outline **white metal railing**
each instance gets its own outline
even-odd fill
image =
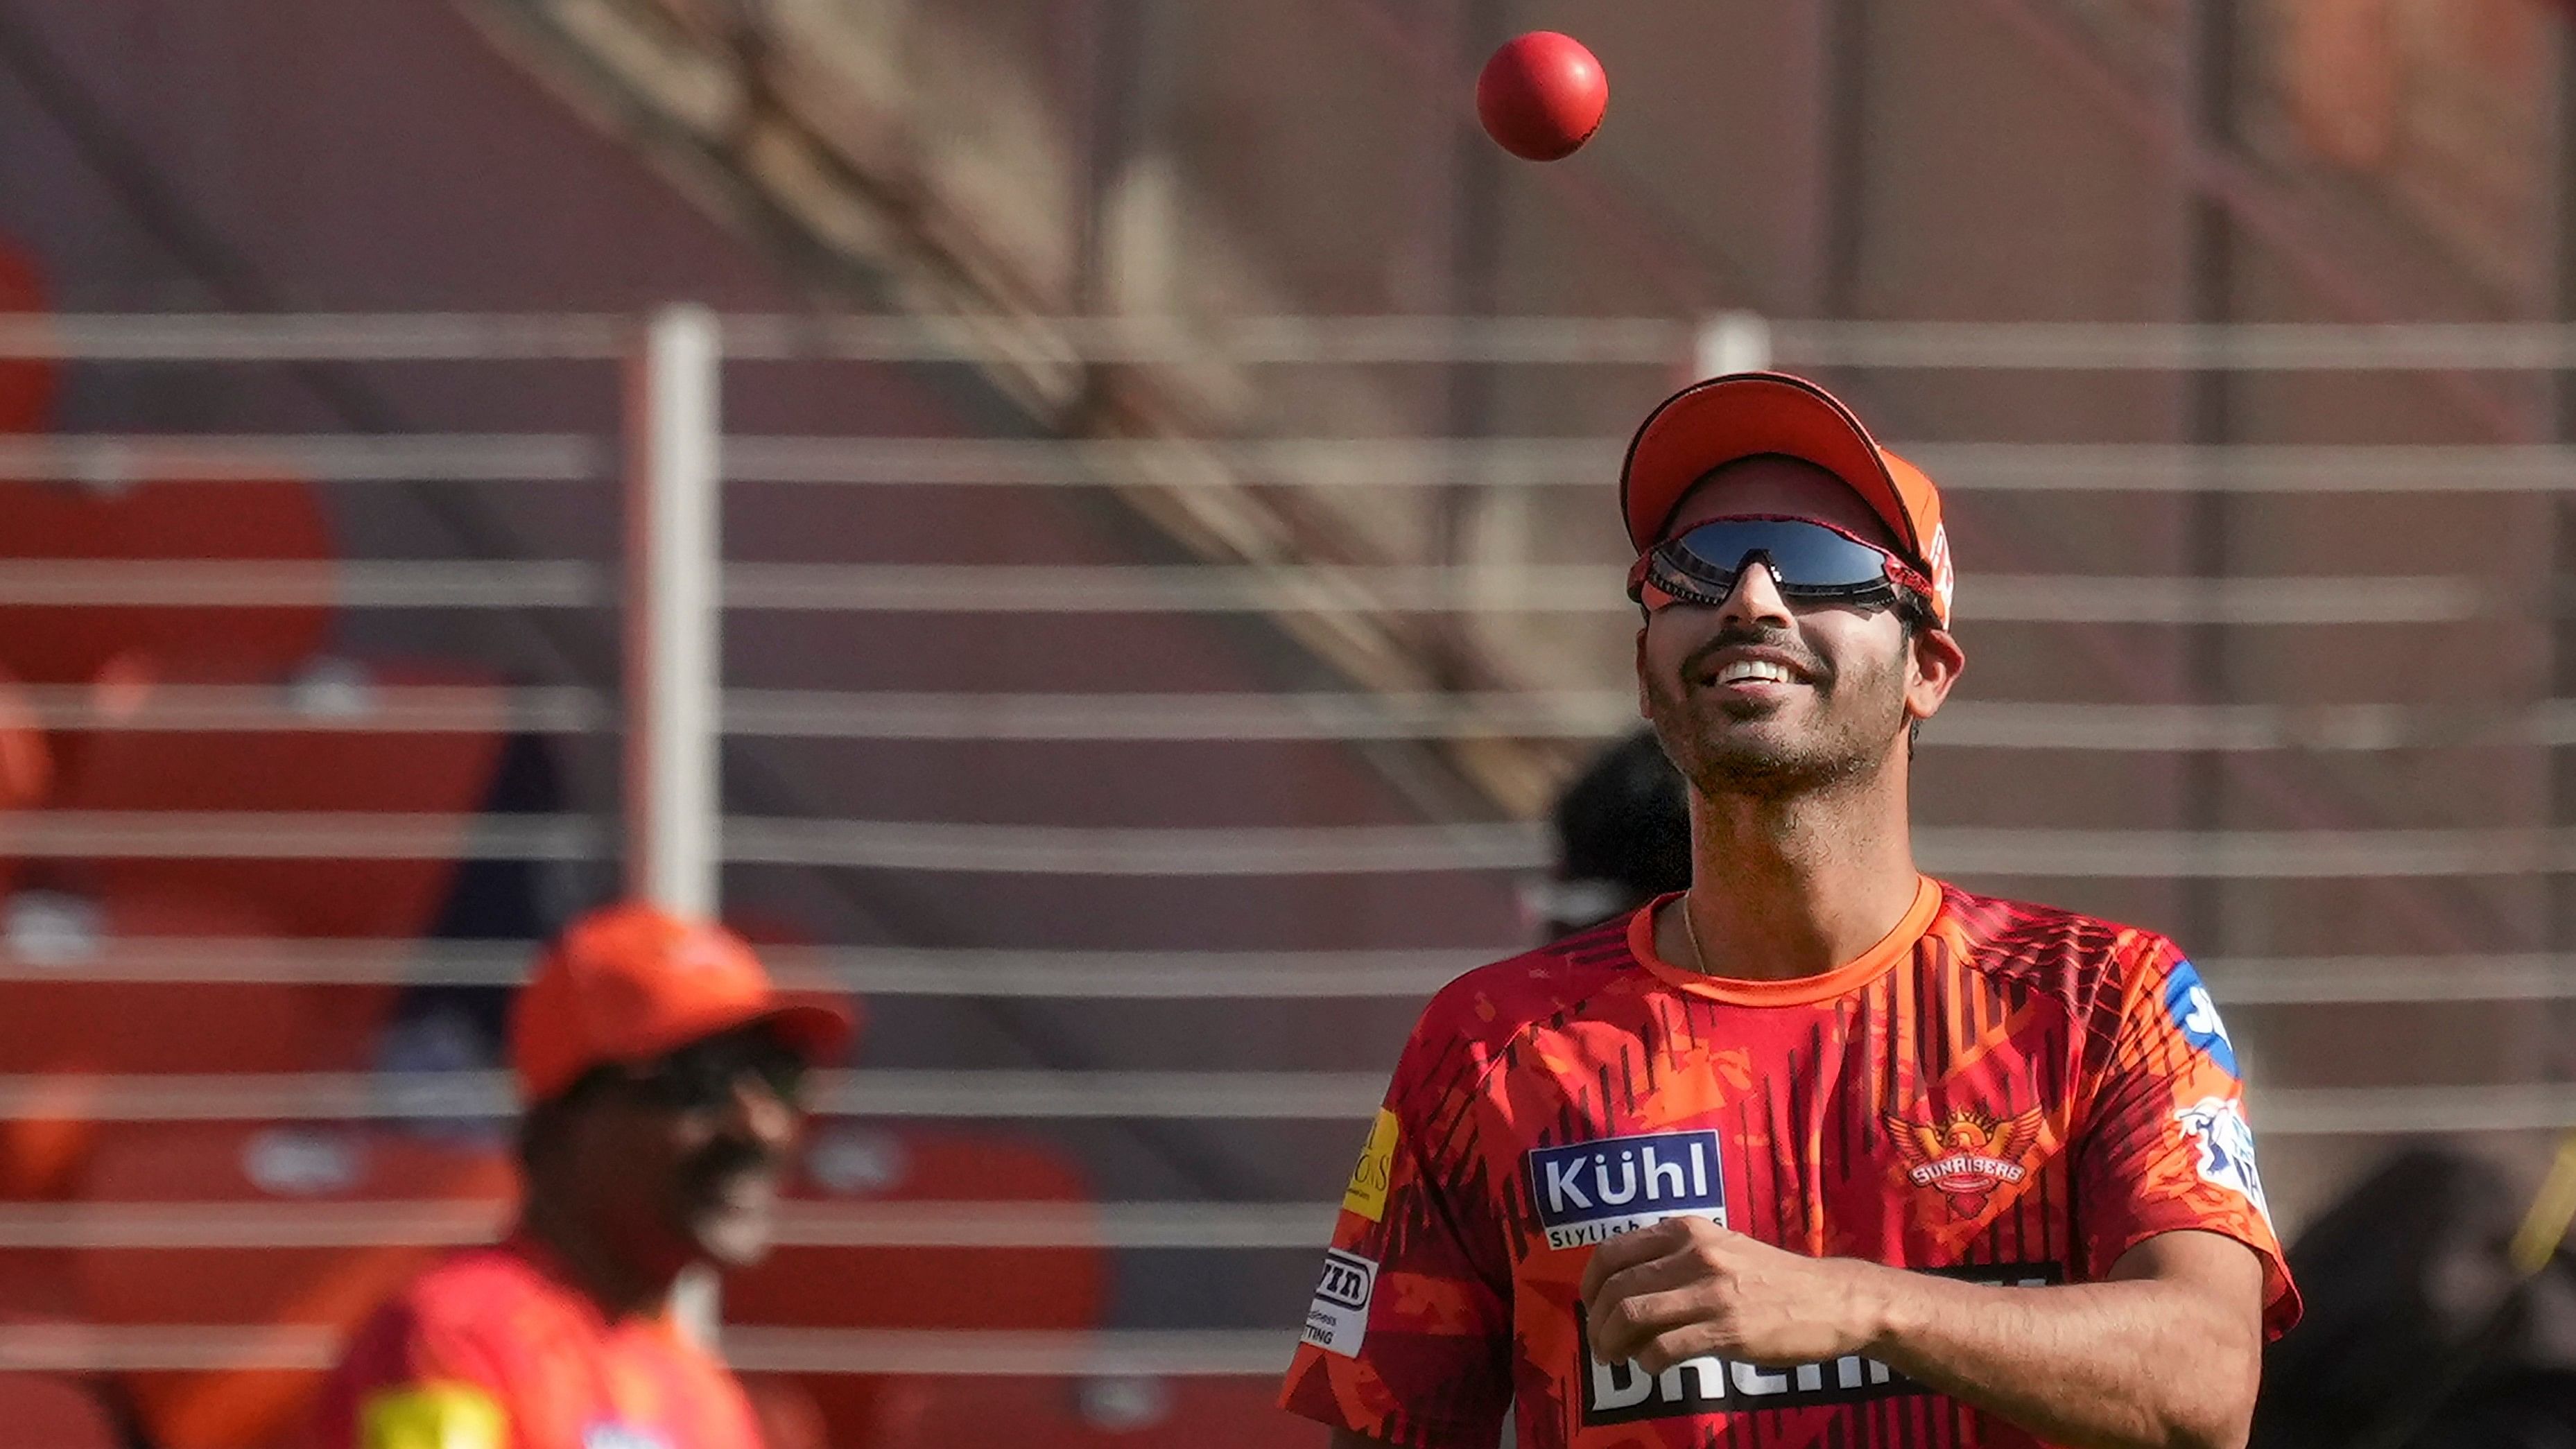
[[[1437,950],[993,950],[910,947],[767,947],[761,952],[783,985],[803,991],[852,991],[860,996],[920,996],[1063,1001],[1422,1001],[1466,970],[1514,955],[1520,947],[1493,945]],[[63,981],[74,969],[81,981],[158,981],[246,986],[519,986],[539,942],[411,942],[407,939],[270,942],[182,937],[113,938],[74,957],[0,954],[0,981]],[[2202,960],[2199,967],[2222,1006],[2320,1006],[2324,1004],[2422,1004],[2426,1001],[2563,1001],[2576,998],[2576,957],[2510,951],[2503,955],[2336,955]]]
[[[1127,1120],[1366,1122],[1386,1087],[1382,1072],[1087,1071],[881,1069],[817,1073],[812,1110],[818,1115],[877,1119],[1074,1121]],[[69,1115],[96,1121],[167,1122],[324,1118],[391,1123],[497,1121],[516,1114],[507,1074],[493,1070],[434,1073],[149,1075],[63,1074],[0,1077],[0,1112],[19,1119]],[[2266,1087],[2260,1097],[2260,1124],[2266,1136],[2514,1132],[2576,1129],[2576,1083],[2324,1088]]]
[[[2259,324],[2255,323],[1832,321],[1724,317],[1698,321],[1668,318],[1363,316],[1229,318],[1220,322],[1072,317],[1022,319],[1006,331],[963,318],[730,314],[722,319],[725,355],[736,361],[1065,362],[1120,364],[1221,361],[1239,365],[1582,365],[1689,366],[1710,352],[1721,329],[1753,325],[1772,364],[1795,367],[1923,370],[2138,371],[2548,371],[2576,369],[2576,328],[2552,323]],[[0,356],[102,361],[282,362],[621,361],[630,355],[639,326],[624,314],[172,314],[0,316]]]
[[[1637,727],[1635,699],[1627,690],[1426,693],[1062,693],[742,690],[725,692],[721,728],[734,736],[942,741],[1266,743],[1406,739],[1540,738],[1603,739]],[[1928,748],[2347,752],[2576,745],[2576,700],[2491,705],[2050,703],[1970,700],[1947,705],[1923,741]],[[499,725],[514,732],[581,734],[615,729],[618,716],[607,696],[575,686],[524,687],[495,695],[482,688],[370,685],[359,709],[300,711],[268,687],[158,685],[140,702],[117,701],[85,686],[20,686],[15,697],[47,729],[89,732],[485,732]]]
[[[735,1369],[746,1372],[831,1372],[893,1375],[1115,1377],[1142,1376],[1276,1376],[1284,1369],[1295,1344],[1293,1332],[1271,1329],[1102,1330],[1089,1331],[852,1330],[727,1327],[721,1349]],[[0,1371],[76,1373],[172,1370],[325,1370],[337,1362],[341,1336],[320,1328],[224,1325],[129,1327],[0,1324]]]
[[[993,999],[1272,1001],[1308,999],[1386,999],[1419,1002],[1476,965],[1510,957],[1522,947],[1500,944],[1446,949],[1107,951],[889,947],[765,948],[762,953],[783,986],[884,997],[915,996]],[[0,981],[84,981],[228,984],[511,986],[522,981],[539,943],[123,938],[106,940],[72,955],[0,953]],[[2576,959],[2540,953],[2214,958],[2198,962],[2215,998],[2223,1005],[2277,1006],[2576,999]]]
[[[724,859],[752,864],[934,872],[1085,876],[1306,876],[1538,870],[1547,864],[1546,842],[1537,827],[1519,824],[1137,827],[848,820],[729,818],[720,823]],[[2316,879],[2489,877],[2576,870],[2576,829],[2484,828],[2187,831],[2183,830],[1945,827],[1916,831],[1917,854],[1937,873],[2039,879]],[[589,860],[609,857],[609,841],[587,817],[66,811],[1,817],[7,850],[29,858],[388,859]]]
[[[1475,566],[1030,565],[1001,570],[982,565],[733,563],[714,592],[724,608],[778,612],[1158,615],[1256,613],[1631,614],[1621,569],[1595,565],[1529,565],[1500,578]],[[0,606],[330,607],[511,611],[596,608],[611,601],[609,570],[580,561],[23,561],[0,562]],[[1974,623],[2343,626],[2464,622],[2515,608],[2491,581],[2465,576],[2165,577],[1980,575],[1961,594],[1960,616]]]
[[[1604,489],[1613,482],[1626,437],[1447,439],[1289,438],[1228,442],[727,435],[723,441],[724,476],[732,482],[885,487],[1091,488],[1142,481],[1162,490],[1229,488],[1245,481],[1303,488]],[[2553,445],[2224,445],[1899,442],[1900,450],[1940,479],[1945,492],[2554,493],[2576,489],[2576,451]],[[288,475],[328,482],[580,482],[613,477],[616,449],[586,434],[301,435],[84,435],[0,438],[0,479],[118,483],[148,478],[263,480]],[[1174,467],[1213,460],[1221,472]]]
[[[1323,1203],[872,1201],[783,1203],[774,1238],[781,1247],[881,1247],[1307,1250],[1329,1240],[1336,1206]],[[312,1246],[460,1246],[493,1241],[507,1225],[508,1206],[495,1200],[426,1200],[96,1203],[0,1203],[0,1249],[285,1248]]]

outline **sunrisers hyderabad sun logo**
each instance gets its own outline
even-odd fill
[[[1915,1186],[1936,1188],[1959,1217],[1974,1217],[1985,1209],[1989,1196],[2001,1186],[2020,1183],[2028,1174],[2022,1160],[2037,1142],[2046,1111],[2036,1108],[2004,1119],[1968,1108],[1948,1112],[1935,1125],[1887,1114],[1882,1119],[1904,1161],[1904,1177]]]

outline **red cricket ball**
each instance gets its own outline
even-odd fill
[[[1485,131],[1503,148],[1522,158],[1540,161],[1560,160],[1582,146],[1600,126],[1609,100],[1606,74],[1596,57],[1583,44],[1559,32],[1539,31],[1524,34],[1499,47],[1483,68],[1476,86],[1477,112]]]

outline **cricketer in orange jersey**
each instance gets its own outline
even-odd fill
[[[1948,628],[1952,580],[1937,491],[1820,387],[1775,373],[1699,383],[1656,409],[1633,442],[1621,483],[1644,618],[1636,646],[1642,710],[1692,790],[1693,885],[1597,929],[1468,974],[1437,995],[1409,1039],[1351,1182],[1282,1398],[1287,1408],[1336,1426],[1335,1445],[1492,1446],[1511,1411],[1520,1446],[2121,1445],[2237,1449],[2247,1435],[2263,1342],[2299,1315],[2261,1191],[2233,1048],[2191,964],[2163,937],[2062,911],[1975,896],[1917,872],[1905,803],[1914,726],[1937,711],[1965,662]]]
[[[673,1286],[691,1265],[742,1266],[761,1258],[770,1242],[778,1179],[802,1131],[802,1071],[839,1059],[851,1026],[838,1009],[781,999],[746,944],[721,928],[632,904],[594,912],[565,931],[519,996],[512,1026],[513,1068],[524,1107],[520,1152],[527,1186],[518,1229],[503,1245],[458,1253],[416,1280],[364,1325],[325,1389],[317,1418],[318,1449],[760,1449],[754,1413],[728,1369],[683,1333],[672,1312]]]

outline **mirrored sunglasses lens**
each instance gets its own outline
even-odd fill
[[[1885,580],[1885,558],[1878,551],[1815,523],[1765,520],[1719,520],[1692,529],[1671,541],[1682,567],[1694,577],[1725,577],[1729,583],[1746,556],[1758,551],[1767,556],[1774,574],[1785,588],[1852,588]]]

